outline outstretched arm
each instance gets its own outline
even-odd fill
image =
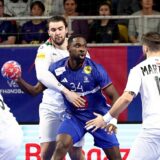
[[[59,91],[63,94],[64,94],[68,101],[72,103],[74,106],[79,107],[84,106],[85,104],[85,100],[76,93],[69,90],[61,84],[51,72],[47,70],[43,70],[39,75],[38,77],[37,75],[38,80],[42,83],[48,88],[53,89]]]
[[[53,58],[46,47],[42,45],[38,50],[38,52],[35,61],[36,74],[37,78],[42,84],[48,88],[56,90],[62,92],[68,100],[70,102],[75,106],[78,107],[84,106],[85,104],[85,100],[76,93],[69,90],[59,82],[56,78],[49,70],[49,66],[53,63],[54,63],[54,59]],[[87,53],[87,57],[90,57],[89,53]]]
[[[93,131],[97,130],[99,128],[105,127],[103,126],[108,123],[114,118],[118,117],[121,112],[125,109],[126,109],[133,99],[135,95],[134,93],[129,91],[125,91],[117,100],[113,105],[111,109],[110,109],[108,113],[103,116],[99,114],[94,113],[96,114],[94,115],[98,116],[96,118],[91,120],[86,123],[86,128],[91,128],[95,127]]]
[[[20,77],[16,80],[16,82],[23,91],[33,96],[35,96],[42,92],[45,88],[45,87],[42,83],[38,82],[37,82],[36,86],[35,84],[34,86],[28,83],[23,79]]]
[[[126,109],[133,99],[135,95],[134,92],[129,91],[125,91],[118,99],[113,106],[109,112],[108,115],[110,114],[112,118],[113,117],[117,117],[120,113]],[[108,123],[109,119],[109,117],[108,119],[106,115],[104,116],[103,117],[105,122]]]

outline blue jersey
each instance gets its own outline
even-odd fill
[[[70,102],[69,103],[65,97],[64,96],[65,103],[69,112],[78,118],[84,121],[86,121],[95,117],[93,114],[93,112],[99,113],[103,115],[107,112],[109,108],[107,104],[106,105],[106,100],[101,91],[103,88],[111,84],[111,81],[108,75],[102,66],[93,62],[91,59],[87,58],[85,60],[83,66],[79,69],[75,71],[76,70],[71,70],[68,66],[68,58],[59,61],[58,62],[51,65],[49,70],[55,75],[59,82],[60,82],[66,87],[70,90],[79,93],[86,101],[86,105],[81,108],[77,108],[73,106]]]
[[[48,39],[48,35],[47,22],[45,21],[43,21],[39,24],[33,24],[32,21],[30,21],[26,22],[22,27],[21,32],[22,33],[21,40],[25,40],[27,43],[34,44],[39,44],[44,42]]]
[[[7,40],[8,40],[8,37],[13,36],[14,36],[16,37],[17,33],[17,27],[15,22],[13,21],[0,21],[0,43],[2,43]]]
[[[95,116],[93,112],[99,113],[103,115],[109,110],[109,106],[106,104],[106,100],[101,91],[103,88],[111,84],[111,81],[108,75],[101,65],[99,65],[95,63],[90,59],[86,58],[83,65],[80,69],[76,70],[71,70],[68,65],[68,58],[65,58],[51,65],[49,70],[56,76],[59,82],[60,82],[66,87],[70,90],[77,92],[86,99],[86,103],[84,107],[82,108],[78,108],[74,107],[64,96],[65,103],[67,108],[67,112],[69,112],[69,114],[67,114],[58,131],[58,134],[67,134],[71,136],[74,144],[75,143],[77,142],[86,134],[84,133],[88,132],[93,135],[94,139],[94,145],[98,147],[105,148],[111,148],[114,146],[118,146],[119,144],[115,134],[109,134],[105,131],[103,129],[99,129],[95,132],[91,132],[91,130],[87,131],[85,128],[85,125],[88,120],[95,118]]]

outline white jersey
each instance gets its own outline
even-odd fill
[[[16,160],[16,157],[20,149],[23,139],[23,135],[22,130],[12,113],[11,114],[9,107],[3,102],[3,98],[0,94],[0,160]]]
[[[0,135],[1,139],[3,136],[1,135],[5,135],[5,133],[9,130],[11,126],[16,125],[18,124],[15,118],[11,112],[10,113],[10,108],[8,107],[7,106],[3,101],[3,98],[0,94]]]
[[[142,105],[142,112],[143,124],[143,128],[151,128],[160,129],[160,57],[152,57],[148,58],[139,64],[132,69],[131,70],[128,79],[127,85],[125,91],[132,91],[137,95],[139,91],[141,95]]]
[[[62,50],[54,47],[50,41],[48,40],[47,42],[43,44],[39,47],[35,63],[36,70],[37,76],[37,78],[40,82],[40,75],[41,77],[43,76],[43,72],[48,71],[50,64],[58,61],[64,58],[69,56],[69,54],[67,50]],[[56,89],[51,89],[47,88],[43,93],[43,96],[42,103],[49,104],[48,107],[50,104],[50,109],[54,111],[59,111],[64,110],[64,102],[63,97],[60,91],[59,91],[55,88]],[[47,79],[49,77],[43,77]],[[44,107],[47,105],[43,105]],[[44,84],[43,81],[42,83]]]

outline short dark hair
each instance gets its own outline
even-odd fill
[[[64,17],[62,16],[57,16],[59,15],[51,17],[48,21],[48,25],[50,22],[58,22],[62,21],[64,24],[66,28],[68,25]]]
[[[142,44],[143,44],[149,47],[149,50],[154,52],[155,50],[155,52],[160,51],[160,34],[156,32],[149,32],[145,34],[142,36]]]
[[[86,40],[86,38],[81,34],[75,34],[71,35],[68,39],[68,44],[70,45],[73,41],[74,38],[78,38],[78,37],[82,38]]]
[[[41,8],[43,12],[45,11],[45,7],[43,3],[42,2],[37,0],[38,1],[33,1],[31,4],[30,8],[32,11],[33,6],[37,5]]]

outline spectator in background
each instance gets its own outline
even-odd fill
[[[130,42],[135,43],[139,42],[140,41],[140,37],[142,36],[141,34],[154,31],[155,32],[156,32],[160,33],[160,19],[152,18],[148,18],[146,25],[145,26],[144,19],[140,19],[143,21],[141,22],[143,23],[139,24],[139,20],[137,19],[130,19],[129,22],[128,30],[129,32],[129,38]],[[133,16],[140,15],[142,16],[147,15],[160,15],[160,12],[154,11],[153,8],[153,0],[141,0],[140,3],[141,1],[142,10],[136,12],[132,14]]]
[[[91,23],[90,31],[89,42],[94,43],[118,43],[119,41],[119,32],[118,25],[114,22],[116,21],[112,20],[104,18],[105,19],[93,21],[92,25]],[[112,15],[111,10],[111,4],[108,2],[105,2],[101,3],[98,9],[99,15],[102,16],[108,16]]]
[[[42,0],[43,4],[44,2],[45,7],[45,11],[44,15],[47,16],[60,15],[64,14],[63,0]]]
[[[88,21],[86,20],[73,20],[71,26],[72,28],[72,32],[68,34],[79,34],[83,35],[87,40],[88,38],[89,30]],[[77,1],[75,0],[64,0],[63,3],[64,7],[64,11],[65,11],[63,16],[64,16],[67,22],[68,22],[69,15],[70,16],[79,16],[83,15],[81,14],[76,11],[77,7]]]
[[[27,22],[22,26],[21,33],[22,34],[21,39],[22,44],[38,44],[42,43],[46,41],[48,37],[48,33],[47,24],[46,20],[38,19],[34,20],[31,20]],[[30,7],[31,12],[31,16],[42,16],[45,10],[44,4],[40,1],[33,1]]]
[[[11,16],[21,16],[19,17],[29,15],[30,11],[30,0],[5,0],[5,13],[6,13]]]
[[[104,2],[104,0],[94,0],[94,3],[93,0],[77,0],[77,5],[78,3],[77,7],[77,11],[81,13],[84,13],[86,15],[97,15],[97,5],[98,7],[100,3]]]
[[[139,0],[118,0],[117,5],[117,15],[130,15],[137,11],[139,11],[141,9],[140,5]],[[123,24],[127,26],[128,28],[128,21],[130,20],[126,19],[122,19],[118,20],[118,22],[119,24]]]
[[[30,15],[30,6],[31,0],[5,0],[4,4],[5,8],[4,9],[5,13],[11,16],[17,17],[28,16]],[[27,21],[24,20],[20,20],[22,21],[17,21],[17,23],[21,26],[23,26],[21,25]]]
[[[0,45],[5,44],[15,44],[16,40],[17,29],[16,22],[14,21],[2,20],[4,21],[0,21]],[[4,11],[4,0],[0,0],[0,17],[9,17],[9,15],[5,14]]]
[[[154,4],[153,9],[160,12],[160,0],[154,0]]]

